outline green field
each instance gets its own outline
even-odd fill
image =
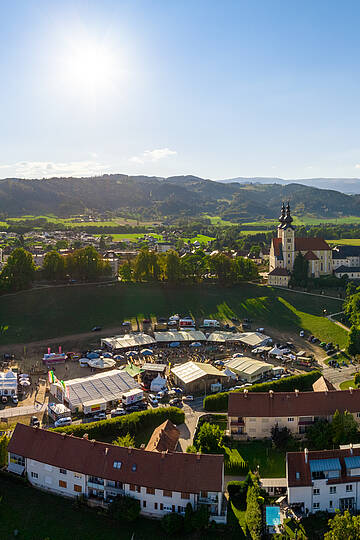
[[[336,225],[347,224],[356,224],[360,223],[360,216],[351,216],[335,218],[318,218],[310,216],[301,216],[292,215],[294,225],[307,225],[330,224]],[[243,225],[260,226],[278,226],[278,220],[268,219],[264,219],[254,222],[244,222]]]
[[[167,537],[158,521],[139,518],[135,523],[117,522],[111,520],[98,510],[85,507],[77,508],[73,501],[34,489],[20,480],[1,475],[0,480],[0,495],[2,499],[0,505],[0,540],[9,540],[15,538],[14,531],[18,530],[18,538],[24,540],[62,540],[69,538],[76,540],[129,540],[133,538],[140,540],[150,539],[159,540]]]
[[[358,238],[356,239],[348,239],[330,240],[326,240],[329,244],[336,245],[348,245],[359,246],[360,244],[360,239]]]
[[[107,328],[115,328],[123,321],[137,316],[140,320],[145,317],[168,316],[174,313],[191,314],[198,320],[208,318],[224,320],[233,317],[243,318],[247,317],[254,320],[253,328],[259,326],[268,327],[296,333],[301,328],[316,335],[322,341],[332,341],[344,347],[347,340],[347,332],[320,315],[325,307],[328,313],[340,311],[342,304],[340,300],[295,293],[287,290],[274,289],[270,287],[247,284],[231,287],[223,287],[219,285],[179,285],[119,284],[81,286],[71,285],[56,288],[32,290],[20,294],[0,297],[0,325],[9,325],[7,333],[0,337],[0,343],[22,343],[89,331],[95,324]]]
[[[120,241],[129,240],[132,242],[137,242],[137,241],[145,236],[145,233],[110,233],[106,233],[105,236],[110,236],[112,237],[114,241]],[[150,232],[152,233],[146,233],[147,234],[161,241],[164,237],[161,235],[157,234]],[[94,236],[99,238],[102,234],[95,234]]]
[[[37,216],[31,215],[26,215],[18,217],[8,218],[8,222],[17,222],[25,220],[45,219],[51,223],[61,224],[65,226],[72,227],[87,227],[108,226],[115,227],[119,225],[137,226],[138,225],[150,226],[151,225],[159,223],[155,221],[143,221],[131,218],[117,217],[111,220],[107,221],[97,221],[75,222],[74,219],[76,218],[60,218],[54,215],[49,215],[41,215]]]

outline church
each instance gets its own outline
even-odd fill
[[[297,238],[295,235],[295,228],[292,223],[293,221],[290,210],[290,205],[288,202],[287,206],[283,203],[279,219],[278,232],[277,237],[272,239],[270,250],[269,264],[268,283],[270,285],[288,286],[296,255],[300,252],[309,263],[309,276],[314,278],[332,273],[332,250],[325,240],[321,238]]]

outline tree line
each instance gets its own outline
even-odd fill
[[[241,281],[258,279],[258,270],[256,265],[252,261],[242,257],[232,258],[222,253],[211,256],[207,255],[201,250],[180,257],[178,253],[171,250],[164,254],[160,254],[150,251],[146,248],[141,250],[134,261],[129,260],[123,263],[119,269],[119,275],[122,281],[127,282],[135,281],[138,282],[153,282],[166,281],[172,283],[184,281],[198,282],[207,281],[217,281],[223,283],[237,283]]]

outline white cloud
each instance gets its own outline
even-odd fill
[[[168,157],[177,155],[177,152],[168,148],[160,148],[162,149],[146,150],[140,155],[131,157],[129,161],[133,163],[142,164],[150,162],[156,162],[160,160]]]
[[[355,165],[356,166],[354,167],[359,169],[360,168],[360,164],[359,163]]]
[[[94,160],[87,160],[89,161],[61,162],[40,162],[23,161],[10,164],[4,164],[0,165],[1,177],[7,176],[25,178],[40,178],[58,176],[87,176],[100,175],[109,172],[109,167],[101,163]]]

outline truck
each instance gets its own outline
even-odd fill
[[[185,317],[179,320],[179,328],[182,329],[191,328],[195,328],[195,321],[190,317]]]
[[[217,320],[204,319],[203,323],[203,327],[208,328],[219,328],[220,326],[220,322]]]
[[[129,406],[144,400],[144,394],[142,389],[132,389],[122,395],[122,403],[123,407]]]

